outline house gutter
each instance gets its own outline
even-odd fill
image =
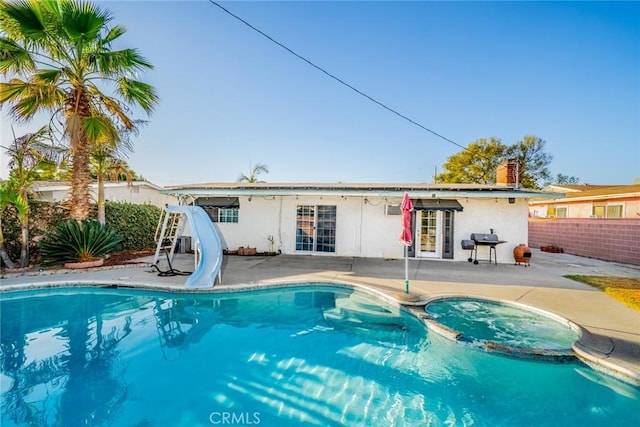
[[[176,196],[224,196],[228,197],[247,196],[263,197],[276,196],[331,196],[364,197],[402,198],[406,191],[413,198],[483,198],[490,199],[494,198],[537,199],[554,199],[563,198],[565,194],[557,193],[543,193],[535,191],[493,188],[474,190],[444,190],[408,188],[399,188],[391,190],[365,189],[342,189],[336,190],[310,187],[285,189],[275,188],[271,189],[255,188],[219,188],[211,189],[199,188],[169,189],[161,190],[159,193]]]

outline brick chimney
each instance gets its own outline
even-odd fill
[[[512,187],[520,187],[522,184],[522,166],[516,161],[512,159],[505,161],[502,165],[498,166],[496,173],[496,185],[502,185]]]

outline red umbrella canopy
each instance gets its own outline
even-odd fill
[[[403,200],[400,207],[402,212],[402,219],[403,225],[402,232],[399,239],[400,243],[401,243],[407,246],[412,246],[411,217],[411,212],[413,209],[413,205],[407,192],[406,194],[405,192]]]

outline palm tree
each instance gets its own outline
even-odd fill
[[[8,255],[4,247],[4,236],[2,230],[2,215],[6,207],[12,203],[17,210],[20,216],[24,210],[26,212],[26,204],[23,199],[21,199],[13,184],[8,181],[0,183],[0,261],[0,266],[3,262],[7,267],[11,269],[15,268],[15,265]]]
[[[132,173],[125,161],[117,157],[116,150],[105,144],[99,144],[91,150],[90,168],[97,178],[98,190],[97,207],[98,205],[98,220],[103,226],[106,222],[105,205],[105,196],[104,183],[105,179],[111,181],[120,181],[123,176],[130,185],[132,178]]]
[[[265,173],[269,173],[269,169],[267,165],[262,163],[258,163],[252,168],[250,163],[250,171],[248,176],[244,174],[240,175],[237,181],[239,182],[256,183],[265,182],[258,180],[258,175]]]
[[[28,199],[28,194],[36,178],[39,165],[44,161],[54,161],[60,150],[49,144],[50,140],[49,128],[44,126],[35,133],[22,136],[14,139],[10,147],[5,147],[10,157],[9,164],[9,176],[8,187],[10,191],[15,191],[17,197],[11,198],[11,202],[17,209],[22,229],[21,242],[22,248],[20,266],[27,267],[29,259],[29,235],[28,220],[29,216]]]
[[[11,75],[11,80],[0,84],[0,105],[10,104],[9,112],[13,119],[27,121],[39,112],[49,112],[63,124],[64,137],[68,138],[72,161],[70,211],[71,218],[81,220],[88,218],[90,205],[89,190],[89,152],[91,144],[101,141],[115,143],[119,140],[118,125],[130,130],[136,123],[129,117],[130,107],[140,107],[149,115],[159,100],[152,85],[134,79],[135,73],[154,68],[133,48],[114,50],[111,45],[127,31],[120,25],[108,26],[113,17],[110,12],[85,1],[71,0],[44,1],[40,0],[0,1],[0,71],[4,76]],[[108,95],[104,89],[110,89],[115,95]]]
[[[105,195],[104,184],[105,180],[112,181],[119,181],[126,180],[128,184],[137,177],[136,173],[131,169],[123,158],[126,157],[128,152],[133,152],[133,144],[130,137],[138,134],[139,126],[147,123],[141,120],[136,120],[133,126],[129,129],[123,128],[119,129],[119,139],[115,141],[102,140],[92,145],[90,152],[90,170],[92,177],[97,180],[98,188],[98,198],[97,202],[98,210],[98,220],[103,226],[106,222],[105,205]]]

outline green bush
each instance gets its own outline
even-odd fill
[[[94,260],[118,249],[122,239],[109,226],[100,224],[97,220],[90,219],[82,221],[70,220],[59,225],[54,231],[47,233],[40,243],[40,254],[45,264],[53,264],[69,262],[82,262]]]
[[[43,237],[45,233],[54,229],[60,224],[68,219],[68,210],[63,207],[60,203],[54,203],[30,200],[29,203],[29,234],[30,240],[29,245],[30,263],[37,263],[39,259],[39,240]],[[2,228],[4,239],[4,246],[9,256],[13,260],[17,260],[20,258],[21,244],[21,225],[16,211],[13,206],[8,206],[2,214]]]
[[[159,207],[151,205],[138,205],[129,203],[113,202],[106,202],[105,209],[106,223],[123,239],[122,244],[123,250],[133,250],[137,251],[151,248],[155,248],[155,233],[162,210]]]
[[[149,205],[138,205],[129,203],[107,202],[105,206],[106,222],[123,240],[121,244],[122,250],[129,250],[136,251],[155,248],[154,236],[161,212],[160,207]],[[56,202],[47,202],[30,200],[29,226],[30,240],[30,263],[40,263],[39,248],[39,242],[47,232],[53,230],[69,218],[68,211],[63,204]],[[16,260],[20,258],[21,240],[21,228],[17,213],[13,207],[9,206],[2,214],[2,224],[4,239],[4,245],[11,259]],[[95,205],[90,218],[97,218],[97,206]]]

